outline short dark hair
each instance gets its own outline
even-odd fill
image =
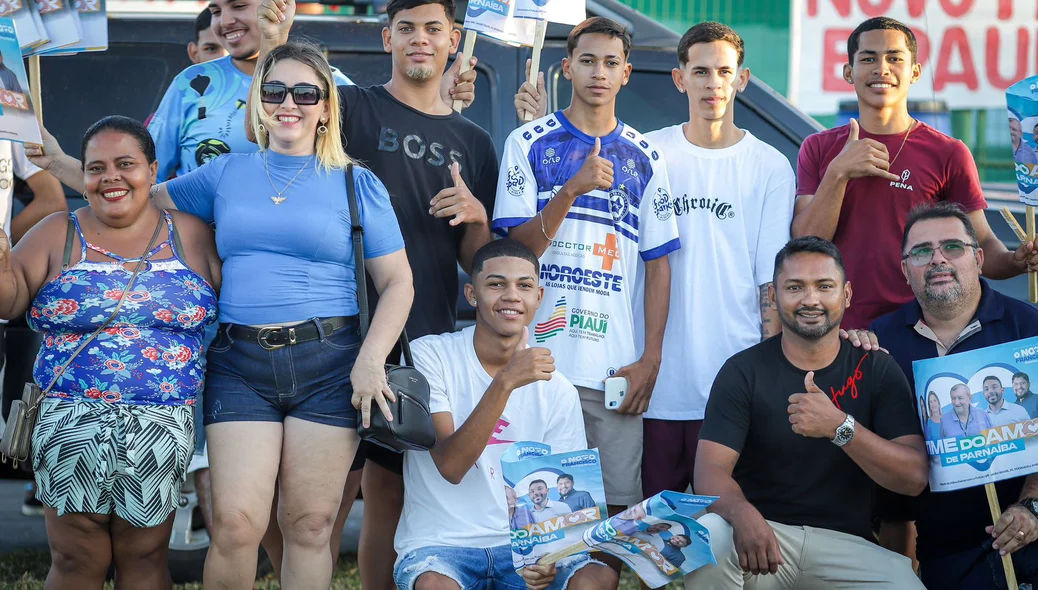
[[[917,62],[918,43],[914,32],[905,24],[895,19],[880,16],[869,19],[858,25],[848,39],[847,45],[848,61],[853,64],[855,55],[859,48],[860,36],[865,32],[877,30],[894,30],[902,32],[906,38],[906,44],[911,56],[913,64]]]
[[[539,269],[538,257],[526,246],[519,241],[507,238],[497,240],[493,240],[481,247],[473,256],[471,277],[476,277],[483,269],[485,262],[494,258],[507,257],[519,258],[530,262],[535,269]]]
[[[129,117],[118,115],[111,115],[103,118],[96,122],[88,128],[83,137],[81,147],[81,161],[85,167],[86,161],[85,151],[90,140],[100,133],[110,131],[129,135],[135,139],[149,164],[156,162],[156,147],[151,135],[143,124],[136,120]]]
[[[983,379],[982,384],[992,380],[998,382],[1000,386],[1002,386],[1002,382],[1001,382],[1000,378],[994,375],[988,375]]]
[[[1012,382],[1019,378],[1025,380],[1029,385],[1030,383],[1029,375],[1026,373],[1018,371],[1019,372],[1014,373],[1012,377]]]
[[[630,34],[622,25],[608,18],[602,17],[592,17],[575,26],[568,35],[567,44],[567,55],[571,57],[576,48],[580,38],[584,35],[591,34],[602,34],[622,41],[625,59],[629,58],[632,41]]]
[[[208,8],[206,8],[199,13],[195,20],[194,27],[194,41],[199,41],[201,31],[211,28],[212,14]]]
[[[805,236],[790,240],[776,255],[773,277],[773,282],[777,283],[777,279],[783,268],[787,258],[804,253],[817,253],[825,255],[833,259],[845,279],[846,273],[842,255],[838,248],[830,241],[817,236]]]
[[[546,481],[545,481],[541,479],[537,479],[530,482],[528,487],[531,487],[536,484],[539,483],[543,484],[546,487],[548,487]]]
[[[455,0],[389,0],[386,9],[390,24],[394,21],[397,14],[402,11],[430,4],[435,4],[440,5],[444,8],[447,17],[449,21],[453,22],[455,18],[456,8]]]
[[[727,25],[717,22],[703,22],[693,26],[684,34],[679,43],[677,51],[678,63],[682,67],[688,64],[689,51],[692,46],[699,43],[724,42],[730,43],[736,50],[738,55],[737,65],[742,66],[745,54],[744,41],[736,31]]]
[[[560,480],[564,479],[568,479],[572,482],[576,481],[572,475],[567,473],[562,473],[564,474],[560,474],[557,478],[557,482]]]
[[[907,242],[909,233],[913,226],[918,222],[936,219],[946,219],[953,218],[959,220],[963,225],[967,234],[974,244],[978,244],[979,240],[974,227],[967,214],[960,204],[948,201],[940,201],[935,203],[924,203],[919,205],[911,210],[906,221],[901,248],[903,254],[908,244]]]

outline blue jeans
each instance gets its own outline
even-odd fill
[[[394,577],[398,590],[412,590],[420,576],[426,573],[436,573],[452,579],[464,590],[526,590],[526,585],[513,566],[511,548],[508,544],[489,548],[471,548],[440,546],[424,547],[405,554],[398,562],[394,570]],[[592,563],[602,564],[585,554],[581,554],[561,561],[557,565],[558,574],[547,590],[562,590],[566,588],[571,577],[581,568]]]
[[[920,571],[923,584],[930,590],[1008,590],[1001,558],[997,552],[991,549],[991,539],[982,546],[938,558],[920,560]],[[1031,544],[1013,553],[1013,563],[1018,583],[1038,584],[1038,544]]]
[[[205,425],[231,421],[263,421],[282,422],[286,416],[323,424],[355,429],[357,425],[357,411],[351,404],[353,392],[350,375],[361,344],[358,323],[355,318],[345,326],[318,339],[270,350],[255,341],[236,340],[230,335],[229,324],[222,324],[208,352],[205,389],[203,399]]]

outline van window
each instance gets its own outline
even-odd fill
[[[105,52],[85,53],[41,60],[41,71],[45,126],[58,137],[65,152],[79,157],[81,136],[90,125],[107,115],[116,114],[128,116],[143,122],[154,112],[173,77],[190,64],[182,44],[132,43],[117,43]]]

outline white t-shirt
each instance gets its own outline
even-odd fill
[[[15,177],[26,180],[42,170],[33,164],[26,157],[23,144],[6,140],[0,140],[0,215],[3,215],[3,227],[10,238],[10,224],[12,219],[14,182]]]
[[[670,255],[671,275],[671,301],[660,369],[646,418],[669,420],[703,420],[707,399],[719,369],[729,357],[761,341],[759,287],[773,281],[774,256],[789,241],[796,183],[790,164],[783,155],[748,132],[737,144],[723,149],[704,149],[687,141],[680,124],[650,133],[646,136],[660,150],[666,160],[673,191],[672,207],[683,247]]]
[[[19,142],[13,142],[9,140],[0,140],[0,215],[3,221],[3,229],[6,233],[9,241],[11,240],[11,225],[13,210],[14,177],[26,180],[33,176],[42,170],[30,162],[26,157],[23,144]],[[0,325],[8,324],[8,320],[0,320]]]
[[[620,122],[614,131],[602,139],[600,156],[614,162],[614,184],[610,191],[596,190],[577,198],[548,249],[541,255],[540,281],[546,292],[531,331],[531,346],[550,347],[558,367],[575,385],[602,390],[604,380],[622,367],[637,360],[634,304],[639,258],[648,262],[680,248],[676,223],[669,207],[670,189],[667,172],[657,149],[636,131]],[[493,226],[494,230],[502,234],[536,216],[564,184],[577,173],[595,144],[595,138],[582,133],[560,111],[516,129],[506,140],[500,171]]]
[[[429,452],[405,452],[403,471],[405,495],[403,510],[395,538],[398,559],[410,551],[429,546],[477,547],[483,548],[510,544],[510,532],[500,458],[509,444],[519,441],[535,441],[550,445],[554,454],[585,449],[587,445],[580,404],[576,388],[557,371],[549,382],[540,381],[513,391],[482,454],[457,486],[442,478]],[[422,337],[411,344],[416,368],[427,378],[431,391],[430,408],[433,413],[451,413],[456,430],[469,418],[493,380],[476,357],[473,342],[475,327],[468,327],[460,332]]]

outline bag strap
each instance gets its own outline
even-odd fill
[[[351,232],[353,244],[357,293],[360,312],[360,328],[362,340],[366,336],[370,321],[366,273],[364,261],[363,235],[364,231],[357,201],[354,174],[354,165],[349,163],[346,170],[347,197],[351,218]],[[408,339],[405,327],[400,336],[399,341],[406,366],[414,366]]]
[[[149,244],[142,255],[129,279],[115,308],[107,320],[88,337],[81,344],[55,373],[54,377],[30,410],[35,410],[78,354],[82,352],[92,341],[114,321],[120,310],[138,275],[146,263],[146,257],[154,246],[161,232],[163,225],[164,218],[161,216]],[[71,239],[66,238],[66,261],[70,249]]]
[[[65,241],[63,256],[62,270],[67,270],[71,259],[72,249],[76,232],[74,222],[72,216],[76,213],[70,213],[67,222],[66,240]]]

